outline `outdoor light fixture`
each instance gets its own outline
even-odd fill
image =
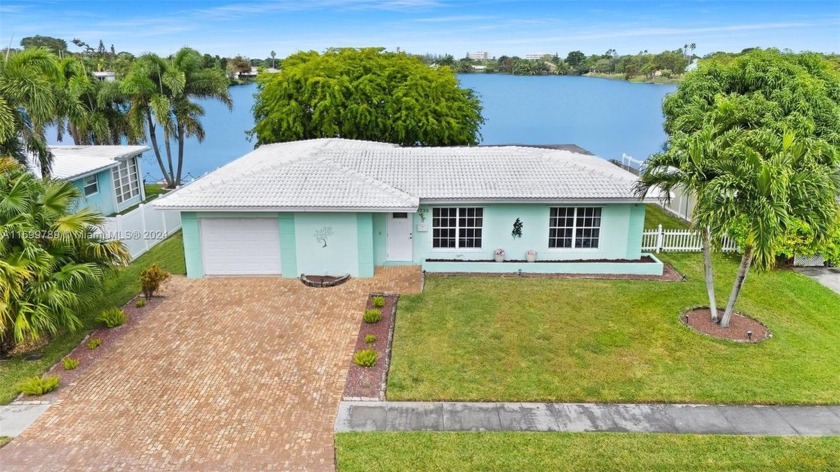
[[[751,341],[752,339],[752,333],[753,335],[752,331],[747,331],[747,335],[749,340]]]

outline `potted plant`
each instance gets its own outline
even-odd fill
[[[503,262],[505,258],[505,253],[504,249],[500,248],[499,248],[494,251],[494,258],[496,262]]]
[[[537,257],[537,253],[535,250],[531,249],[526,252],[526,258],[527,262],[535,262]]]

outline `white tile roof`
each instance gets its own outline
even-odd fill
[[[51,173],[52,177],[67,180],[74,180],[80,177],[92,174],[119,164],[119,160],[149,151],[150,147],[139,145],[132,146],[110,145],[98,145],[96,146],[49,146],[54,158]],[[37,159],[30,158],[30,167],[35,173],[41,175]]]
[[[265,145],[155,202],[160,207],[201,210],[303,210],[316,211],[369,209],[382,211],[416,209],[421,202],[521,201],[532,202],[639,201],[634,193],[636,176],[600,158],[567,151],[518,146],[401,148],[393,144],[337,139],[318,139]]]

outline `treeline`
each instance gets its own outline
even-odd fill
[[[467,57],[456,59],[451,55],[426,55],[422,57],[429,65],[448,66],[459,73],[504,73],[518,75],[573,75],[598,74],[622,76],[626,79],[641,77],[653,79],[657,77],[670,78],[683,74],[687,66],[697,57],[694,53],[696,46],[692,44],[674,50],[652,53],[645,50],[632,55],[619,55],[614,48],[602,54],[587,55],[577,50],[569,52],[565,57],[548,54],[538,58],[524,58],[504,55],[497,58],[478,60]]]

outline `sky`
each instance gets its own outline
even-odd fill
[[[688,1],[570,0],[517,1],[507,0],[276,0],[272,1],[194,0],[0,0],[0,44],[18,46],[21,38],[38,34],[66,39],[72,52],[79,49],[69,42],[76,37],[95,47],[101,38],[107,47],[136,54],[151,51],[165,56],[186,45],[212,55],[266,58],[273,49],[279,59],[301,50],[322,51],[331,47],[353,47],[374,46],[420,54],[451,54],[459,59],[469,52],[487,51],[492,56],[544,53],[565,55],[573,49],[592,54],[614,49],[620,54],[633,54],[643,50],[654,52],[676,49],[685,44],[696,43],[696,54],[760,47],[840,53],[840,0],[766,0]]]

